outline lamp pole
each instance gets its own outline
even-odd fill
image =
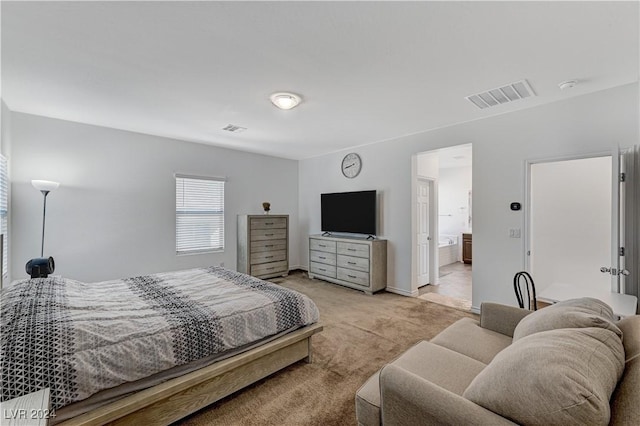
[[[41,246],[41,257],[43,257],[44,253],[45,224],[46,218],[46,206],[47,196],[49,192],[58,188],[60,184],[57,182],[42,180],[32,180],[31,182],[34,188],[38,190],[42,193],[44,198],[43,207],[42,235]]]
[[[41,253],[41,257],[43,257],[44,249],[45,226],[46,216],[46,204],[47,196],[50,191],[48,190],[41,190],[41,194],[42,193],[44,197],[43,210],[43,215],[42,234]]]

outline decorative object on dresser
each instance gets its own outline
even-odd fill
[[[238,238],[237,251],[237,271],[261,278],[268,278],[288,275],[289,270],[288,229],[288,215],[239,215],[237,227]]]
[[[269,214],[271,204],[268,202],[263,202],[262,204],[265,214]]]
[[[370,294],[386,288],[387,272],[387,241],[380,239],[369,240],[364,238],[346,237],[330,237],[312,234],[309,238],[309,278],[316,278],[364,291],[365,293]]]

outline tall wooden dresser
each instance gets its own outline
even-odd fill
[[[289,221],[289,215],[238,215],[237,232],[237,271],[261,278],[268,278],[288,275],[289,267],[288,227]]]

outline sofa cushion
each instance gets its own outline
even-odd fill
[[[636,424],[640,424],[640,398],[638,391],[640,388],[640,315],[636,315],[622,320],[617,323],[618,327],[622,330],[626,361],[623,376],[614,392],[611,401],[612,415],[610,424],[614,426],[619,426]]]
[[[636,425],[640,424],[640,397],[638,393],[640,389],[640,356],[637,356],[626,362],[624,374],[615,391],[611,399],[611,420],[610,424],[613,426],[621,426]]]
[[[463,318],[448,327],[431,340],[430,342],[447,348],[462,354],[486,364],[491,362],[495,355],[510,345],[512,341],[511,337],[481,327],[478,321],[471,318]]]
[[[627,363],[632,359],[640,356],[640,315],[637,315],[625,318],[616,323],[622,332],[623,336],[623,343],[625,351],[625,359]]]
[[[520,339],[497,355],[494,359],[470,384],[463,396],[480,405],[517,423],[537,425],[598,424],[606,425],[610,419],[609,400],[624,369],[624,351],[620,337],[612,331],[600,328],[561,329],[539,332]]]
[[[423,341],[412,347],[391,363],[458,395],[462,394],[474,378],[485,368],[485,364],[466,356],[429,342]],[[380,399],[379,372],[371,377],[356,393],[356,415],[359,423],[367,426],[380,424]]]
[[[614,318],[612,309],[606,304],[598,299],[590,298],[582,298],[563,301],[534,312],[521,320],[515,328],[513,338],[514,341],[538,332],[557,329],[568,328],[576,328],[597,327],[610,330],[621,336],[622,332],[614,323]]]

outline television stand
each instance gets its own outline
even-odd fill
[[[337,237],[322,235],[310,235],[309,240],[309,267],[308,272],[309,278],[316,278],[363,291],[368,294],[372,294],[377,291],[385,289],[387,280],[387,240],[359,237]]]

